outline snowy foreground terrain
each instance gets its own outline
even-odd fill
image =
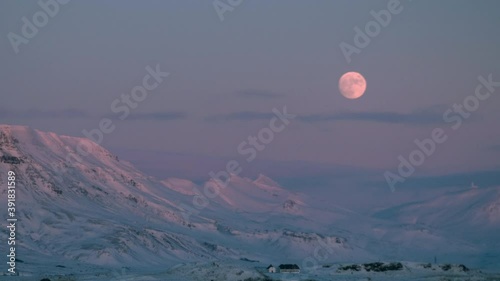
[[[111,281],[115,280],[126,281],[167,280],[186,280],[201,281],[209,280],[276,281],[280,280],[287,281],[297,280],[310,281],[353,280],[365,281],[370,280],[374,281],[397,280],[460,281],[500,280],[500,274],[484,273],[478,270],[469,270],[464,272],[460,265],[436,265],[412,263],[402,263],[402,269],[393,271],[379,272],[367,271],[363,265],[359,264],[359,271],[350,269],[346,270],[338,269],[344,267],[351,267],[357,264],[329,264],[318,268],[310,269],[305,272],[296,274],[292,273],[268,273],[262,264],[245,264],[244,262],[224,261],[183,264],[174,265],[170,268],[153,272],[146,270],[133,270],[126,268],[112,270],[93,267],[78,267],[79,273],[60,273],[56,275],[42,275],[50,280],[69,281],[85,280],[100,281]],[[14,280],[42,280],[40,279],[33,279],[35,275],[27,274],[29,276],[22,276],[10,277]],[[72,269],[62,271],[75,272]]]
[[[185,179],[172,178],[160,180],[146,175],[100,146],[88,140],[42,132],[25,127],[0,125],[0,184],[2,192],[1,215],[7,219],[7,173],[12,170],[16,175],[16,240],[16,271],[20,276],[7,276],[7,258],[1,263],[6,267],[0,269],[0,280],[114,280],[388,280],[500,280],[500,241],[500,188],[468,189],[446,191],[430,200],[410,202],[361,214],[326,204],[320,204],[308,194],[289,191],[264,175],[252,180],[232,174],[224,188],[213,179],[199,185]],[[267,273],[266,266],[286,263],[297,264],[302,268],[299,274]],[[6,227],[1,227],[0,239],[5,246],[9,233]],[[1,256],[7,256],[7,247],[0,247]],[[380,261],[387,261],[383,264],[372,264]]]

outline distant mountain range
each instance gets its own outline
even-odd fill
[[[433,257],[485,268],[494,267],[500,260],[500,188],[460,190],[423,202],[408,202],[363,215],[332,206],[318,204],[304,190],[299,193],[288,190],[264,175],[252,180],[231,174],[225,187],[212,179],[201,185],[179,178],[157,179],[142,173],[132,165],[87,139],[58,135],[21,126],[0,125],[0,184],[6,218],[7,171],[15,171],[17,178],[18,257],[26,270],[51,270],[57,267],[84,264],[117,267],[149,267],[168,266],[188,261],[229,260],[259,261],[265,263],[291,263],[304,264],[304,260],[322,262],[361,262],[377,260],[397,260],[432,261]],[[1,228],[2,242],[7,236],[7,229]]]

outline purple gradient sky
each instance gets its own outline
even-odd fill
[[[414,139],[429,137],[433,127],[444,127],[450,139],[418,169],[417,177],[430,177],[461,173],[490,173],[500,168],[500,132],[499,128],[500,89],[458,130],[453,132],[441,117],[445,110],[474,92],[479,75],[493,74],[494,80],[500,80],[500,38],[498,34],[500,1],[401,1],[403,9],[359,55],[354,55],[348,64],[338,46],[343,41],[352,44],[355,26],[363,27],[371,19],[370,10],[386,9],[388,1],[245,1],[220,21],[210,1],[75,1],[61,7],[61,11],[26,45],[21,45],[19,54],[14,53],[7,37],[8,32],[20,33],[23,15],[29,18],[40,9],[35,2],[0,1],[0,62],[0,82],[1,86],[0,123],[29,125],[34,128],[82,137],[82,129],[94,129],[104,115],[115,119],[116,130],[105,137],[103,145],[158,176],[185,176],[202,179],[211,170],[221,169],[227,159],[245,159],[237,153],[237,145],[266,125],[272,108],[287,105],[289,112],[299,115],[246,169],[253,174],[261,172],[282,177],[317,177],[314,171],[327,175],[340,167],[348,167],[374,181],[383,181],[382,171],[397,168],[399,154],[406,156],[415,148]],[[172,74],[123,122],[109,110],[112,101],[141,82],[145,66],[158,64]],[[337,88],[338,78],[347,71],[359,71],[366,77],[368,88],[364,97],[354,101],[343,98]],[[231,117],[250,111],[237,120]],[[176,113],[166,119],[165,114]]]

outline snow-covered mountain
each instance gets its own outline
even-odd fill
[[[433,227],[453,230],[463,230],[460,226],[465,225],[483,228],[500,228],[500,187],[493,187],[489,188],[476,188],[464,189],[448,192],[436,198],[421,202],[413,202],[383,210],[377,212],[375,216],[382,218],[389,218],[410,224],[424,224]]]
[[[433,250],[437,253],[444,252],[454,261],[463,260],[465,253],[469,262],[476,265],[485,267],[500,268],[499,258],[500,240],[498,233],[500,233],[500,187],[489,187],[491,188],[463,189],[447,192],[433,199],[422,201],[410,202],[375,212],[373,216],[380,219],[397,221],[401,227],[385,230],[387,236],[396,241],[404,248],[415,248],[415,244],[420,246],[423,250],[422,254]],[[434,241],[434,243],[426,243],[426,241]]]
[[[166,231],[188,229],[188,222],[184,221],[170,200],[169,191],[149,177],[142,174],[128,163],[120,160],[103,148],[88,140],[56,135],[18,126],[0,126],[0,170],[2,175],[6,175],[8,170],[14,171],[16,175],[17,211],[19,240],[22,248],[29,250],[30,254],[51,257],[51,260],[71,260],[99,264],[126,264],[139,261],[147,254],[149,263],[163,263],[167,260],[207,257],[213,256],[212,251],[196,241],[185,231]],[[78,144],[90,153],[84,157],[76,151]],[[6,186],[6,176],[0,178],[1,186]],[[148,225],[159,225],[160,221],[163,227],[161,230]],[[2,197],[6,198],[6,190],[2,189]]]
[[[232,175],[227,187],[203,209],[191,215],[188,220],[183,216],[184,206],[193,208],[194,188],[203,191],[203,187],[182,179],[157,180],[144,174],[98,145],[86,139],[63,136],[31,129],[27,127],[0,125],[0,175],[0,185],[6,186],[6,175],[9,170],[16,172],[17,194],[17,211],[20,254],[19,258],[28,263],[50,258],[51,263],[60,264],[70,261],[104,265],[163,265],[186,261],[228,258],[262,258],[292,254],[297,260],[315,246],[314,242],[338,238],[315,233],[307,212],[321,212],[308,207],[298,194],[291,193],[263,175],[254,181]],[[296,242],[302,244],[301,248],[288,247]],[[297,219],[302,221],[303,227],[292,224]],[[338,245],[350,249],[343,239]],[[7,191],[3,187],[2,196],[5,200]],[[2,238],[8,233],[3,228]]]
[[[61,264],[68,268],[77,268],[82,264],[147,268],[167,267],[182,262],[225,260],[269,263],[290,262],[301,264],[314,258],[318,262],[360,262],[383,259],[430,260],[437,248],[446,256],[480,262],[477,258],[496,241],[492,233],[487,242],[476,239],[481,233],[468,232],[470,236],[458,236],[460,227],[479,227],[483,229],[497,229],[499,216],[498,189],[459,192],[426,202],[413,203],[381,210],[372,215],[364,215],[330,206],[320,206],[305,193],[291,192],[263,174],[256,179],[250,179],[231,174],[226,186],[214,196],[207,197],[206,191],[219,184],[212,179],[200,185],[185,179],[171,178],[159,180],[144,174],[132,165],[87,139],[58,135],[21,126],[0,125],[0,183],[4,207],[7,199],[7,171],[16,172],[16,203],[19,259],[23,261],[23,270],[59,270]],[[490,249],[487,253],[497,260],[499,250]],[[8,232],[2,228],[1,239],[6,239]],[[6,218],[6,207],[2,212]]]

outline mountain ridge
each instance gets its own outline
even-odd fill
[[[451,214],[450,210],[440,208],[439,204],[428,201],[430,211],[426,213],[414,207],[418,203],[409,203],[407,209],[392,205],[369,216],[340,210],[333,205],[329,208],[317,206],[307,194],[290,191],[263,175],[253,179],[232,175],[226,187],[216,196],[208,199],[208,205],[199,209],[193,202],[197,195],[203,194],[206,185],[218,183],[210,180],[199,185],[189,180],[173,178],[158,180],[139,171],[130,163],[120,159],[101,146],[85,139],[48,133],[22,126],[0,125],[0,171],[2,175],[13,169],[18,177],[20,232],[25,238],[20,241],[21,256],[26,256],[26,264],[42,263],[48,256],[55,256],[53,263],[75,263],[136,266],[171,265],[181,262],[249,258],[267,263],[279,260],[292,260],[299,263],[326,245],[332,249],[327,262],[362,261],[380,258],[399,258],[425,260],[433,248],[439,248],[447,258],[467,259],[473,264],[477,259],[466,258],[495,244],[495,236],[490,236],[488,241],[480,241],[473,231],[464,239],[453,234],[460,225],[450,228],[442,228],[439,222],[434,224],[405,219],[405,212],[433,220],[433,213]],[[492,195],[476,189],[478,210],[486,209],[496,214],[498,206],[486,200]],[[77,146],[80,142],[90,147],[90,153],[71,163],[67,163],[67,155],[78,154]],[[182,215],[183,205],[196,210],[187,221]],[[0,185],[5,186],[5,178],[0,176]],[[0,233],[2,237],[8,234],[4,228]],[[479,226],[488,229],[489,224]],[[4,189],[1,196],[7,196]]]

